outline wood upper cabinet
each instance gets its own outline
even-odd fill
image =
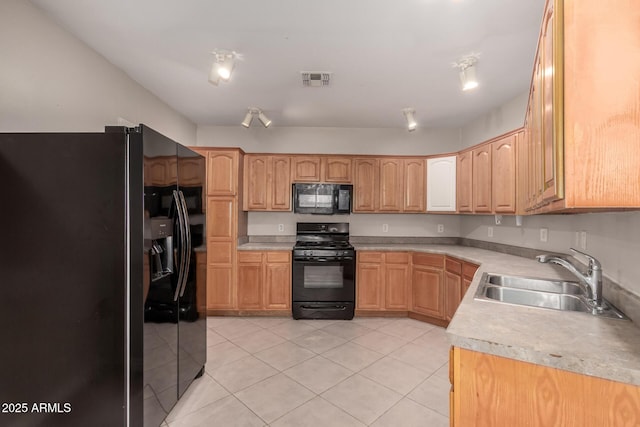
[[[289,310],[291,306],[291,251],[238,251],[238,309],[243,310]]]
[[[379,184],[380,188],[379,199],[379,211],[401,212],[403,210],[404,202],[403,196],[405,187],[404,179],[403,162],[401,159],[381,158],[379,161]]]
[[[498,213],[516,213],[516,185],[517,181],[516,170],[516,159],[518,134],[512,134],[504,138],[496,141],[491,144],[492,154],[492,165],[491,169],[492,177],[492,187],[491,191],[492,197],[493,212]]]
[[[424,212],[426,207],[426,199],[427,195],[426,188],[426,165],[424,159],[404,159],[403,163],[404,199],[403,212]]]
[[[488,354],[454,347],[450,365],[453,377],[450,421],[453,427],[482,426],[508,427],[517,426],[557,426],[570,427],[637,426],[640,422],[640,387],[632,385]]]
[[[632,1],[623,2],[613,7],[597,0],[582,0],[578,6],[566,0],[550,0],[546,3],[534,66],[526,125],[529,149],[530,185],[536,192],[535,197],[530,197],[526,210],[531,213],[568,212],[581,212],[593,210],[611,210],[640,207],[640,181],[637,176],[640,165],[640,105],[637,95],[640,91],[640,55],[629,55],[629,40],[640,40],[640,8]]]
[[[249,154],[244,156],[243,205],[243,210],[266,211],[291,211],[291,197],[290,156],[256,155]]]
[[[383,157],[375,159],[354,159],[355,180],[353,212],[386,212],[390,213],[411,212],[424,212],[426,205],[426,167],[424,158],[409,158],[405,159]]]
[[[352,208],[353,212],[373,212],[378,209],[379,197],[379,170],[378,172],[379,163],[377,159],[369,158],[353,160],[354,170],[354,190]]]
[[[268,198],[271,210],[286,211],[291,211],[291,190],[290,167],[290,158],[287,156],[272,156],[271,160],[270,177],[271,185],[267,187],[268,193]]]
[[[356,290],[357,294],[356,309],[361,310],[378,310],[382,311],[389,310],[406,311],[408,307],[408,291],[410,284],[410,255],[406,252],[376,252],[362,251],[357,253],[357,283]]]
[[[456,176],[457,176],[456,184],[457,190],[457,206],[459,212],[473,212],[473,171],[472,167],[473,163],[473,150],[468,150],[458,153],[457,158]]]
[[[239,151],[232,151],[210,150],[207,154],[207,187],[208,195],[236,195],[238,191],[238,181],[239,161],[240,155]]]
[[[316,182],[321,182],[321,156],[302,156],[298,155],[292,157],[291,168],[291,178],[293,182],[301,182],[305,183]]]
[[[291,157],[291,178],[293,182],[300,182],[307,183],[316,182],[339,183],[348,184],[352,182],[352,159],[348,156],[311,156],[295,155]]]
[[[443,280],[444,256],[440,255],[413,253],[413,259],[411,284],[412,288],[412,292],[411,311],[440,319],[445,319],[444,298],[444,284]]]
[[[445,156],[443,157],[436,157],[427,159],[427,177],[426,182],[427,212],[456,212],[456,174],[457,156]]]
[[[473,194],[473,211],[479,213],[492,213],[492,148],[491,144],[486,144],[475,148],[472,152],[473,160],[472,168],[473,172],[472,182]]]
[[[338,156],[334,157],[324,157],[321,164],[322,172],[321,174],[325,182],[350,184],[353,180],[352,175],[352,161],[351,157],[343,156]]]

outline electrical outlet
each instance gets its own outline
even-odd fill
[[[541,228],[540,231],[540,241],[543,242],[547,242],[548,240],[548,229],[546,228]]]
[[[284,232],[284,224],[278,224],[278,232]]]
[[[582,250],[586,250],[587,248],[587,232],[585,231],[581,231],[580,234],[580,241],[579,245]]]
[[[437,227],[437,232],[439,233],[443,233],[444,231],[444,225],[442,224],[438,224]]]
[[[389,225],[387,224],[383,224],[382,226],[382,230],[385,234],[386,233],[389,231]]]
[[[489,226],[491,227],[488,227],[487,232],[488,230],[488,237],[493,237],[493,227]]]

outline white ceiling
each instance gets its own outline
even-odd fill
[[[543,8],[544,0],[300,0],[30,0],[46,13],[154,94],[199,125],[239,125],[249,106],[262,108],[276,126],[345,127],[405,127],[401,108],[413,106],[420,127],[459,127],[528,90]],[[207,80],[215,48],[236,51],[242,55],[230,82],[214,87]],[[471,92],[461,92],[458,71],[451,67],[455,61],[468,54],[480,54],[477,69],[480,87]],[[326,88],[303,88],[299,71],[331,71],[332,85]]]

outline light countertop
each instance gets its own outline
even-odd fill
[[[540,263],[535,260],[476,248],[451,245],[440,245],[364,244],[355,246],[357,250],[396,251],[411,251],[446,254],[481,265],[447,330],[451,343],[459,347],[537,364],[640,386],[640,328],[631,321],[600,318],[589,314],[528,307],[473,299],[483,272],[553,279],[575,280],[573,276],[561,267]],[[607,299],[607,286],[605,282],[605,296]]]
[[[483,272],[553,279],[576,279],[570,273],[558,266],[539,263],[532,259],[467,246],[422,244],[354,244],[356,251],[407,251],[433,253],[448,255],[480,265],[472,282],[447,330],[451,343],[459,347],[592,376],[633,384],[640,386],[640,328],[631,321],[601,318],[582,313],[527,307],[473,299]],[[293,242],[247,243],[238,246],[238,250],[292,250]],[[605,282],[605,299],[608,290]]]

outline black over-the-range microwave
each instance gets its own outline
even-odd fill
[[[294,209],[294,213],[331,215],[334,214],[349,214],[351,211],[351,204],[353,185],[317,183],[297,183],[293,185]]]

